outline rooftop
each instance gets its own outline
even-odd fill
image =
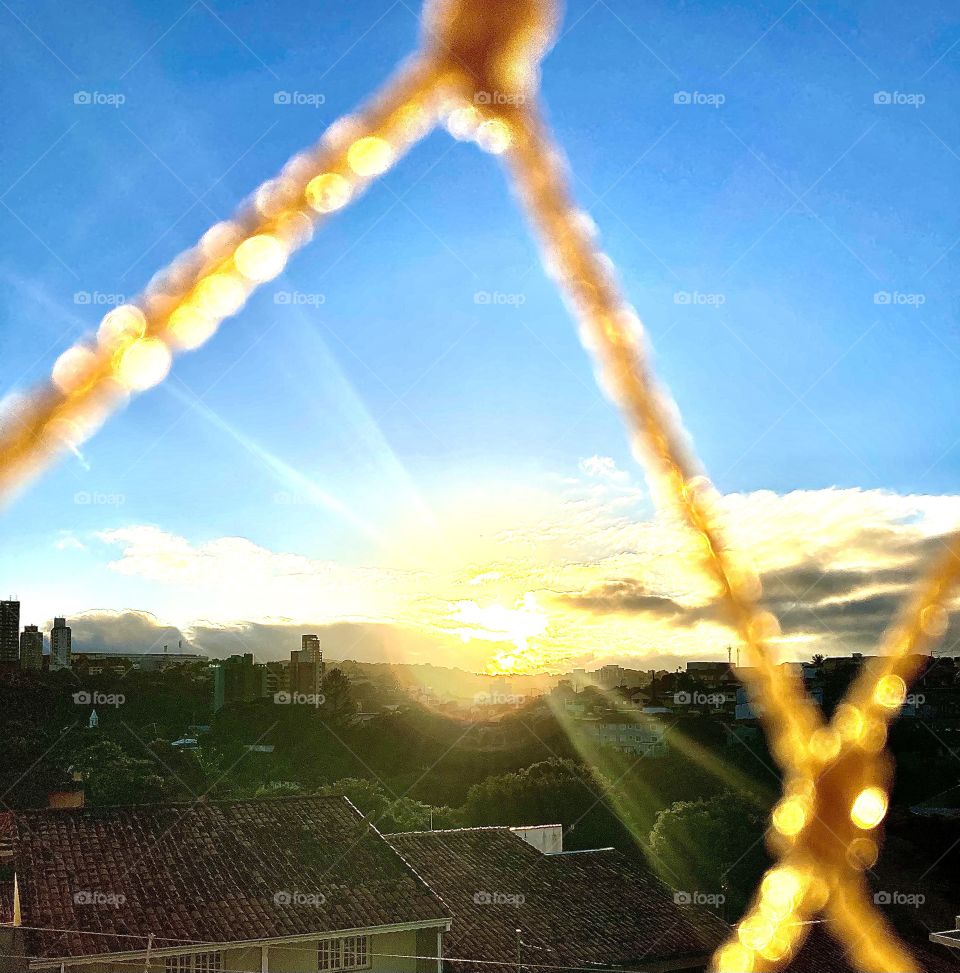
[[[14,861],[19,880],[23,926],[79,932],[29,931],[27,952],[40,957],[78,956],[140,950],[151,933],[157,947],[180,945],[173,940],[228,943],[445,919],[450,911],[345,797],[298,797],[276,799],[18,812],[14,817]],[[83,904],[110,896],[111,907]]]
[[[644,866],[611,849],[571,855],[544,855],[506,828],[493,827],[387,835],[387,839],[451,908],[455,920],[444,942],[445,958],[482,960],[516,967],[517,929],[521,929],[522,956],[530,965],[571,966],[630,964],[643,960],[707,956],[730,933],[726,924],[712,914],[675,903],[673,894]]]

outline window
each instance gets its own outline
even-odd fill
[[[369,968],[370,964],[368,946],[370,937],[362,936],[351,936],[335,939],[323,940],[318,943],[318,972],[323,973],[332,973],[336,971],[356,970]]]
[[[223,970],[222,959],[222,953],[218,951],[166,957],[164,973],[218,973]]]

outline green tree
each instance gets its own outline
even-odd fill
[[[490,777],[470,788],[462,815],[465,824],[473,826],[494,825],[516,826],[546,824],[562,824],[565,830],[565,842],[572,848],[597,847],[611,844],[629,850],[635,843],[614,809],[613,795],[604,776],[573,760],[549,758],[517,771]]]
[[[351,683],[350,679],[339,669],[334,669],[324,677],[322,690],[324,701],[320,714],[323,720],[335,724],[348,724],[356,714],[356,705],[353,698]]]
[[[175,782],[165,777],[162,766],[149,756],[142,758],[133,756],[112,740],[99,737],[75,755],[73,767],[82,777],[89,802],[96,805],[138,804],[175,800],[178,796]]]
[[[706,799],[678,802],[658,814],[649,842],[655,865],[662,879],[678,890],[726,896],[722,912],[726,918],[734,918],[742,912],[752,891],[769,861],[764,848],[763,836],[766,828],[766,814],[764,809],[734,793],[729,792]]]
[[[426,830],[454,826],[454,815],[450,808],[436,808],[404,796],[397,798],[392,795],[378,782],[363,778],[344,778],[336,783],[321,787],[316,792],[321,795],[344,795],[364,814],[369,817],[379,830],[386,833]]]

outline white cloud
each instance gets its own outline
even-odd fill
[[[578,465],[581,472],[590,477],[601,479],[612,480],[618,482],[626,482],[630,478],[628,473],[619,469],[614,459],[608,456],[595,455],[580,460]]]
[[[54,544],[54,548],[59,551],[66,551],[70,550],[83,551],[87,550],[87,546],[82,541],[69,531],[63,531]]]

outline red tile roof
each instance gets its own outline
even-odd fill
[[[19,878],[23,925],[101,934],[28,932],[28,953],[45,957],[75,956],[144,949],[147,935],[154,934],[156,947],[180,945],[171,940],[227,943],[448,918],[446,907],[348,800],[341,797],[308,797],[264,800],[16,812],[14,826],[14,863]]]
[[[847,949],[836,941],[828,931],[824,922],[817,921],[799,953],[787,967],[788,973],[853,973],[854,969],[846,959]],[[932,944],[923,936],[912,935],[906,938],[907,947],[925,973],[957,973],[960,969],[960,961],[949,948]]]
[[[611,850],[545,855],[503,827],[388,835],[388,839],[448,905],[454,916],[451,931],[445,936],[444,955],[451,959],[503,962],[503,971],[515,970],[518,927],[521,931],[521,958],[525,965],[585,967],[595,964],[606,966],[708,956],[729,934],[729,927],[713,914],[674,903],[674,896],[645,866]],[[483,967],[491,972],[502,967]]]
[[[387,835],[387,839],[447,903],[454,918],[450,932],[444,936],[444,952],[454,973],[467,973],[470,960],[485,960],[504,965],[476,967],[488,973],[516,973],[518,927],[521,931],[521,963],[529,970],[556,973],[548,967],[591,968],[689,959],[693,969],[700,957],[707,958],[730,934],[729,926],[712,913],[674,904],[673,893],[651,875],[645,865],[611,850],[544,856],[504,827]],[[851,973],[843,950],[817,921],[799,953],[786,968],[791,973]],[[925,937],[910,936],[910,948],[928,973],[960,969],[949,949],[932,947]]]

